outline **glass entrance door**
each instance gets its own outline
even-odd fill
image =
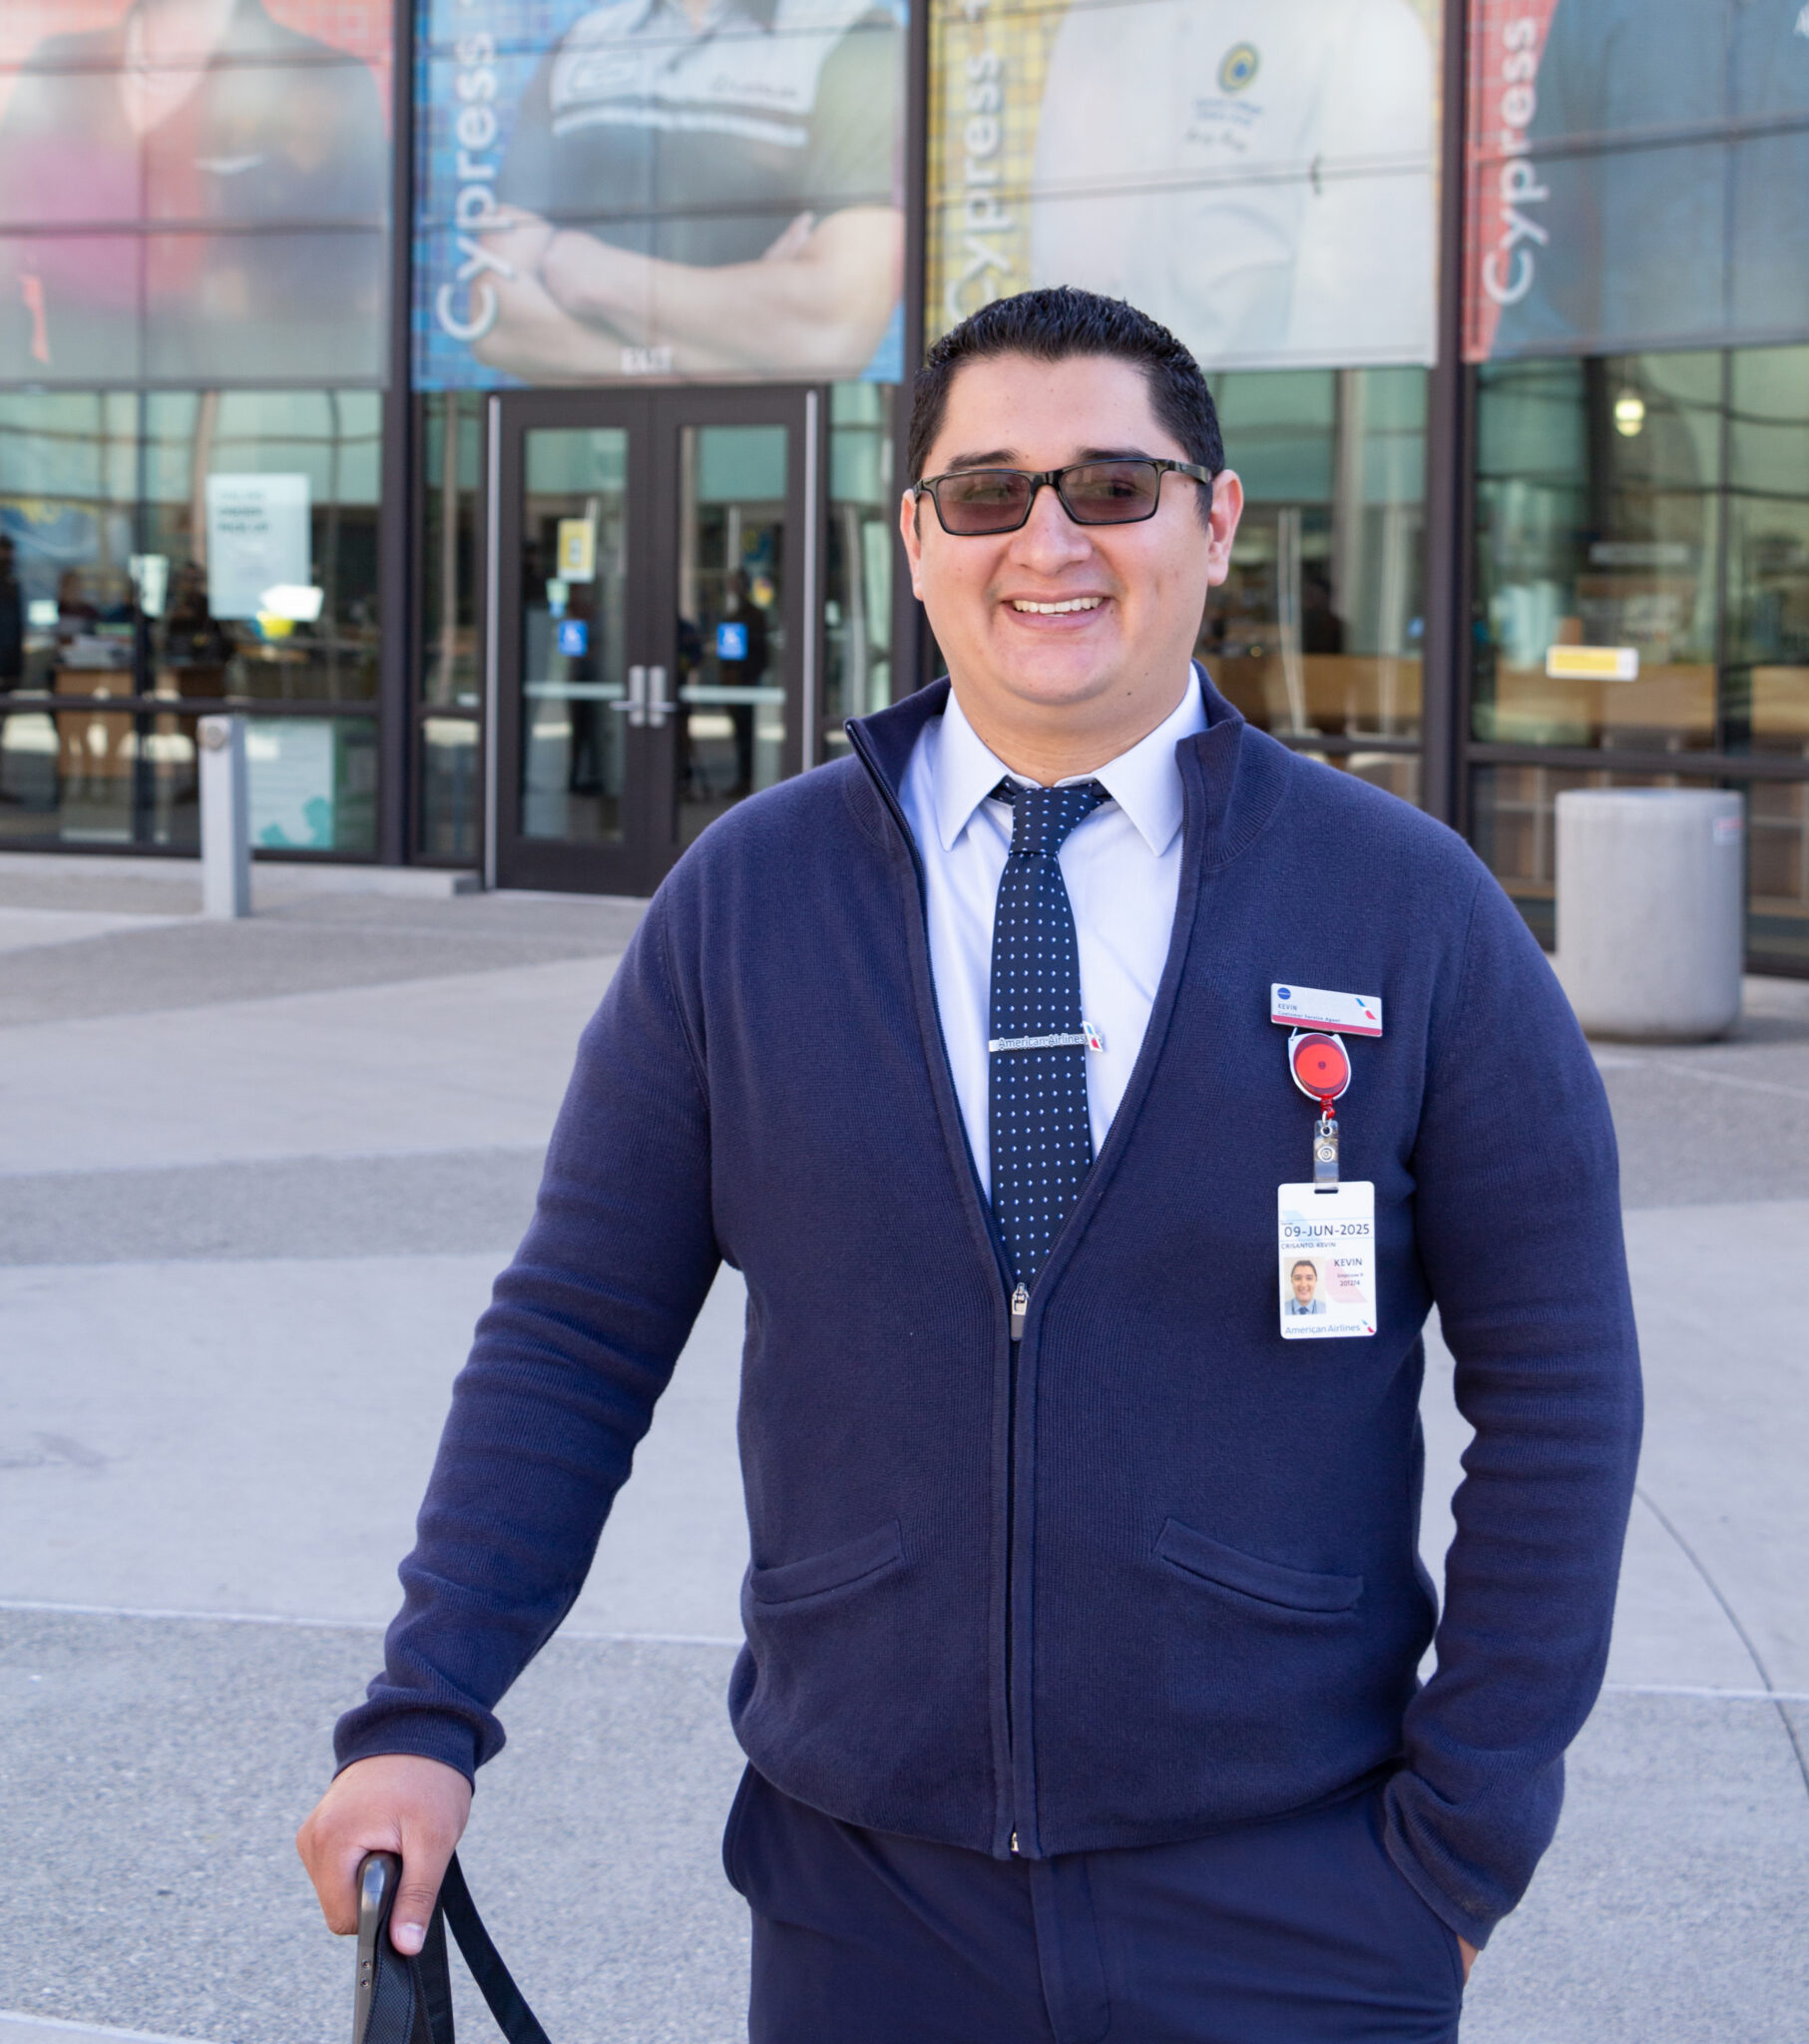
[[[500,884],[639,894],[651,892],[681,849],[729,805],[799,768],[805,712],[805,556],[809,392],[665,391],[572,396],[538,393],[496,399],[493,427],[497,468],[491,587],[497,612],[488,636],[495,667],[497,878]]]

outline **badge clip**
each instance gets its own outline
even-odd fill
[[[1349,1087],[1351,1072],[1349,1056],[1338,1035],[1295,1030],[1288,1040],[1289,1068],[1298,1089],[1318,1102],[1320,1112],[1314,1128],[1312,1184],[1317,1191],[1331,1191],[1339,1186],[1339,1125],[1334,1114],[1334,1103]]]

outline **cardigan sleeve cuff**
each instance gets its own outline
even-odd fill
[[[335,1735],[336,1776],[358,1761],[385,1755],[405,1755],[437,1761],[457,1771],[474,1784],[478,1761],[477,1740],[472,1726],[455,1715],[431,1710],[384,1712],[372,1722],[347,1728],[343,1720]],[[365,1712],[353,1712],[347,1718],[365,1717]]]
[[[1480,1951],[1485,1946],[1494,1927],[1494,1920],[1477,1917],[1456,1903],[1422,1866],[1406,1841],[1398,1835],[1394,1825],[1384,1825],[1384,1846],[1395,1869],[1428,1907],[1458,1936]]]

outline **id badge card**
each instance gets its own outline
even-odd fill
[[[1346,1181],[1326,1190],[1309,1184],[1283,1184],[1278,1189],[1278,1244],[1280,1330],[1283,1339],[1312,1339],[1374,1335],[1377,1325],[1373,1183]]]

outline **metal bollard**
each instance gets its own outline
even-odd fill
[[[242,918],[251,914],[247,760],[244,718],[221,715],[202,718],[198,726],[200,776],[204,915],[211,918]]]
[[[1583,1027],[1589,1035],[1659,1041],[1701,1041],[1724,1034],[1740,1017],[1743,940],[1743,829],[1741,797],[1732,791],[1693,789],[1578,789],[1557,796],[1557,971]]]

